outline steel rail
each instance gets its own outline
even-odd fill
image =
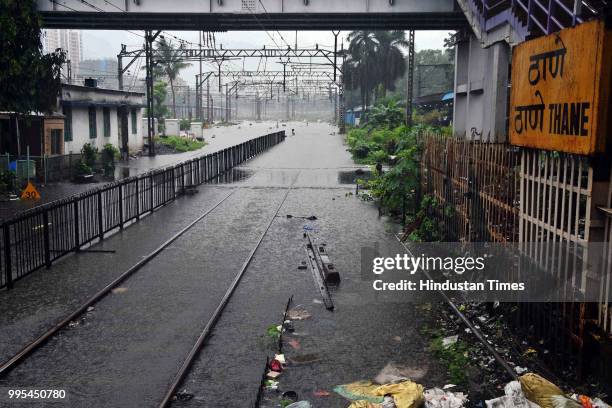
[[[488,341],[480,330],[475,327],[468,318],[464,315],[450,298],[442,290],[438,290],[438,292],[454,312],[460,319],[470,330],[490,353],[496,361],[509,375],[514,380],[518,380],[518,375]],[[414,257],[412,253],[401,240],[397,234],[394,235],[407,253],[412,257]],[[425,268],[420,270],[426,275],[428,279],[433,280]]]
[[[106,286],[91,297],[75,310],[63,319],[53,327],[31,342],[7,361],[0,365],[0,378],[14,368],[20,363],[31,353],[43,344],[73,320],[85,312],[92,305],[108,294],[115,287],[144,266],[162,252],[162,251],[214,210],[232,195],[237,190],[233,190],[222,199],[195,219],[189,224],[176,233],[158,247],[120,275]]]
[[[270,228],[276,219],[290,192],[297,178],[297,174],[293,183],[287,190],[282,200],[267,226],[260,236],[255,246],[251,251],[242,266],[239,272],[237,273],[213,314],[206,324],[200,335],[184,361],[158,407],[163,408],[168,406],[188,372],[199,352],[210,335],[219,318],[249,266],[257,250],[260,246]]]

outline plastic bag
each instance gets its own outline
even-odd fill
[[[562,390],[554,384],[534,373],[528,373],[519,378],[522,390],[526,398],[544,408],[554,408],[551,399],[552,396],[557,395],[563,395]]]

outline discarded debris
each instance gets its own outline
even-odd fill
[[[279,372],[279,373],[283,371],[282,363],[279,361],[275,359],[274,359],[270,361],[269,365],[269,369],[272,371]]]
[[[176,400],[181,401],[187,401],[191,400],[194,396],[194,395],[188,392],[186,391],[188,390],[184,390],[177,393],[176,392],[175,398]]]
[[[286,408],[312,408],[312,405],[307,401],[297,401],[299,402],[295,402],[285,407]]]
[[[461,408],[467,403],[468,399],[466,395],[460,392],[455,393],[438,388],[432,388],[434,389],[429,389],[424,392],[425,404],[425,408]]]
[[[291,320],[298,320],[296,321],[305,320],[311,318],[311,314],[307,311],[302,309],[299,309],[295,308],[297,309],[292,309],[287,312],[287,318]]]
[[[427,368],[417,367],[410,367],[399,365],[393,363],[389,363],[374,377],[374,382],[378,384],[383,384],[401,381],[408,379],[417,380],[424,378],[427,372]]]
[[[562,390],[554,384],[534,373],[529,373],[520,377],[519,379],[522,391],[527,398],[528,399],[543,408],[553,408],[551,397],[554,395],[563,395]]]
[[[446,337],[442,339],[442,346],[445,348],[447,348],[456,343],[457,343],[458,339],[458,335],[454,335],[452,336]]]
[[[368,381],[361,381],[335,387],[334,391],[346,398],[357,402],[356,406],[354,402],[350,407],[368,407],[367,403],[375,403],[379,404],[384,403],[384,396],[392,396],[396,408],[417,408],[424,402],[423,387],[419,384],[407,380],[397,383],[378,385]]]
[[[86,311],[88,312],[92,312],[95,308],[93,306],[89,306]]]
[[[114,294],[119,294],[124,293],[129,289],[125,287],[119,287],[112,289],[111,293],[112,292]]]
[[[278,378],[281,374],[280,372],[270,370],[270,371],[267,372],[266,376],[269,378],[274,380],[274,379]]]
[[[525,367],[517,366],[515,368],[514,366],[514,371],[518,374],[520,375],[524,374],[529,371],[529,369]]]
[[[286,360],[284,354],[276,354],[274,358],[274,360],[280,361],[279,362],[284,365],[285,363],[286,365]]]
[[[272,325],[268,327],[266,331],[267,336],[277,339],[279,338],[281,334],[282,326],[278,325]]]
[[[317,397],[326,397],[331,395],[331,393],[325,390],[318,390],[313,392],[313,395]]]
[[[485,401],[486,407],[489,408],[539,408],[539,406],[526,398],[521,387],[521,384],[517,381],[512,381],[505,386],[504,389],[505,395],[501,397]]]

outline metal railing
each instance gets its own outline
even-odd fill
[[[121,229],[149,213],[170,202],[184,193],[186,188],[214,180],[230,169],[279,143],[285,139],[285,131],[265,135],[210,154],[109,184],[83,193],[34,208],[4,222],[0,227],[0,288],[10,288],[15,281],[40,268],[49,266],[59,258],[84,246],[103,239],[108,232]]]
[[[604,9],[599,0],[472,0],[468,0],[467,3],[470,9],[476,16],[482,31],[487,32],[502,24],[509,23],[523,41],[531,37],[550,34],[563,29],[574,26],[595,17],[602,15]]]

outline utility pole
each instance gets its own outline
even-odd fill
[[[154,135],[154,113],[153,84],[153,43],[160,33],[158,30],[154,35],[151,30],[145,30],[145,52],[146,74],[146,81],[147,113],[147,129],[149,149],[149,156],[155,156]]]
[[[210,86],[209,80],[208,78],[207,81],[207,121],[210,123],[212,121],[211,108]]]
[[[415,50],[414,48],[415,34],[414,30],[409,30],[409,43],[408,62],[407,79],[406,102],[406,125],[410,128],[413,124],[412,116],[413,100],[414,59]]]

